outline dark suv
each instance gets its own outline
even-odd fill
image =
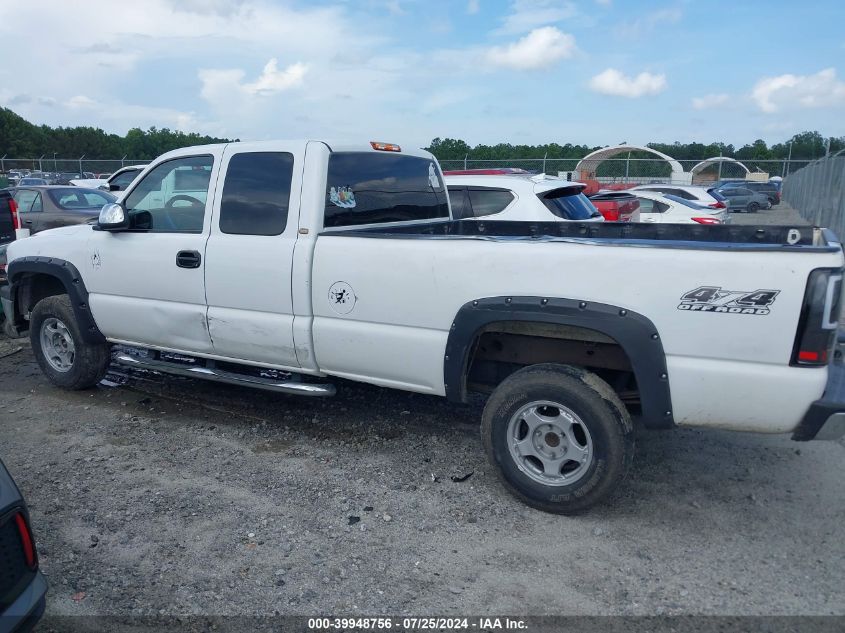
[[[722,189],[726,188],[739,187],[750,190],[756,193],[760,193],[765,194],[773,206],[779,203],[781,198],[779,189],[775,184],[768,182],[742,181],[726,181],[718,188]]]
[[[0,633],[30,631],[42,616],[45,608],[46,581],[39,569],[37,552],[29,521],[29,514],[21,494],[8,472],[0,460]]]

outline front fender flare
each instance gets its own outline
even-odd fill
[[[28,256],[13,260],[7,267],[8,278],[9,282],[8,296],[14,307],[14,313],[6,316],[16,322],[18,316],[23,316],[18,301],[21,284],[25,283],[27,273],[44,274],[57,278],[63,285],[68,295],[84,341],[91,344],[105,343],[107,341],[97,326],[90,311],[88,300],[88,292],[77,268],[71,263],[62,259],[37,256]]]
[[[670,428],[674,426],[671,397],[665,355],[658,331],[650,320],[641,314],[614,305],[561,298],[549,298],[526,296],[479,298],[462,306],[455,317],[447,341],[444,362],[444,379],[446,395],[451,401],[465,402],[467,398],[466,378],[472,347],[481,329],[493,322],[536,322],[579,327],[596,331],[611,337],[622,347],[630,360],[640,393],[644,424],[651,428]]]

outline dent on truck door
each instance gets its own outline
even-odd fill
[[[206,251],[206,282],[209,330],[215,354],[233,359],[293,368],[299,367],[294,343],[291,274],[294,249],[296,245],[304,143],[239,143],[227,146],[222,165],[224,176],[214,207],[214,218]]]

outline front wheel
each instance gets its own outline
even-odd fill
[[[482,419],[482,437],[488,456],[508,490],[530,506],[547,512],[566,514],[582,511],[605,499],[622,481],[633,459],[634,444],[632,423],[626,409],[610,386],[594,374],[574,367],[551,364],[529,366],[514,373],[498,386],[486,404]]]
[[[57,295],[44,298],[36,304],[32,311],[30,319],[30,339],[37,362],[44,373],[54,384],[65,389],[76,390],[88,388],[97,384],[105,374],[110,361],[109,348],[108,344],[90,344],[83,341],[68,295]]]
[[[750,213],[755,213],[759,210],[760,206],[759,204],[755,202],[750,202],[747,207],[747,211]]]

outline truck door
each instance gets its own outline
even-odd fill
[[[259,143],[229,144],[223,157],[219,188],[214,205],[214,218],[206,251],[206,287],[209,331],[215,355],[250,362],[295,368],[299,367],[294,344],[292,282],[293,253],[297,241],[299,210],[305,143]]]
[[[195,154],[185,153],[159,163],[132,185],[123,200],[131,228],[121,232],[92,231],[89,241],[89,273],[85,274],[92,313],[101,331],[108,339],[188,352],[211,353],[213,348],[207,330],[204,273],[205,261],[204,252],[210,226],[211,204],[223,147],[212,147]]]

